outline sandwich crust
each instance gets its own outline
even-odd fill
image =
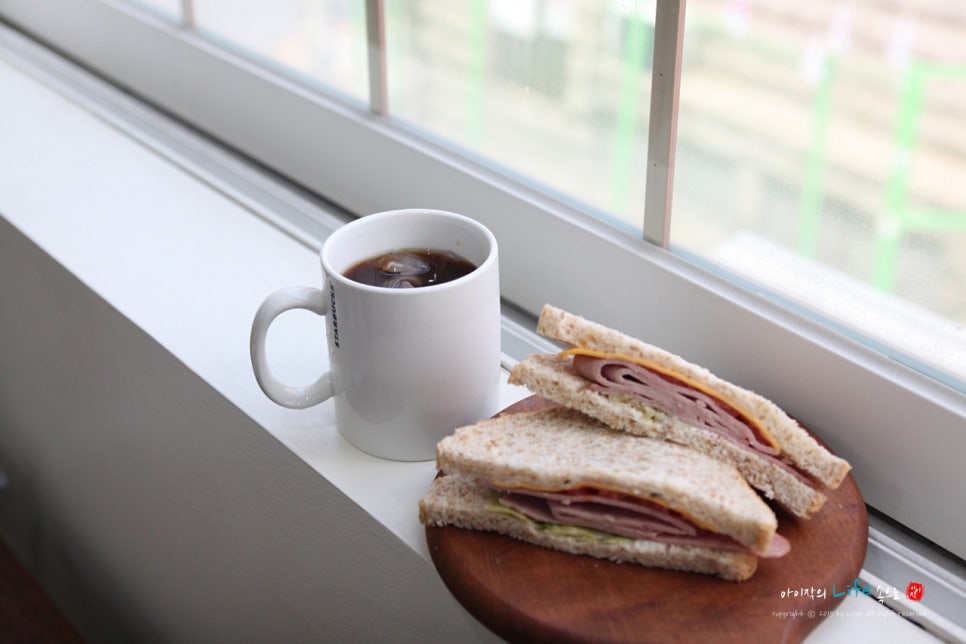
[[[731,537],[756,552],[765,552],[778,524],[773,512],[749,486],[739,472],[731,465],[679,445],[637,437],[615,431],[582,413],[565,407],[555,407],[534,412],[502,415],[457,430],[437,444],[437,468],[445,474],[459,474],[505,487],[526,487],[542,490],[561,490],[588,486],[620,492],[662,504],[689,517],[701,526]]]
[[[796,466],[829,488],[837,488],[848,474],[850,466],[846,461],[830,453],[818,443],[776,404],[761,395],[733,384],[716,376],[708,370],[669,352],[604,326],[550,305],[545,305],[538,321],[537,332],[547,337],[576,347],[623,354],[652,361],[699,382],[733,400],[752,413],[768,427],[784,453]]]
[[[622,563],[632,563],[653,567],[715,575],[728,581],[743,581],[752,576],[757,566],[757,556],[747,552],[734,552],[695,546],[686,546],[623,538],[603,540],[589,540],[570,537],[553,530],[542,529],[536,522],[521,519],[510,514],[488,510],[488,505],[493,502],[494,492],[481,487],[470,477],[458,475],[449,475],[436,478],[427,494],[419,503],[419,518],[423,524],[431,526],[448,526],[494,532],[536,545],[571,554],[587,555]]]

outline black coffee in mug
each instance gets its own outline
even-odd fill
[[[459,278],[475,270],[476,266],[464,258],[450,251],[413,248],[393,250],[358,262],[343,273],[345,277],[359,283],[387,288],[415,288],[445,283]]]

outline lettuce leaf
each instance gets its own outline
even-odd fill
[[[633,541],[633,539],[594,529],[580,526],[558,524],[538,521],[514,509],[501,505],[494,494],[493,498],[487,503],[486,510],[504,514],[521,521],[529,522],[538,530],[545,531],[558,536],[587,541],[606,542]]]

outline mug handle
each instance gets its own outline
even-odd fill
[[[295,387],[286,385],[278,380],[268,367],[266,348],[266,339],[268,330],[273,321],[281,314],[291,309],[305,309],[322,316],[327,315],[327,301],[322,290],[311,287],[290,287],[275,292],[268,296],[258,309],[253,320],[250,341],[251,362],[256,380],[267,397],[279,405],[295,409],[303,409],[320,403],[333,396],[330,372],[324,372],[316,382],[305,387]]]

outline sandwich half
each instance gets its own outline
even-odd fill
[[[674,354],[547,304],[539,317],[537,333],[573,347],[557,355],[540,354],[527,357],[513,368],[509,380],[561,405],[582,411],[615,429],[681,444],[734,465],[752,486],[799,517],[808,518],[818,511],[826,500],[822,488],[837,488],[851,469],[847,462],[826,450],[778,406],[758,394],[732,384]]]
[[[437,464],[440,474],[419,504],[420,522],[430,526],[450,526],[494,532],[559,551],[648,566],[709,574],[733,581],[747,580],[755,571],[759,557],[780,557],[788,551],[789,543],[776,532],[776,516],[733,467],[689,449],[663,441],[644,439],[613,431],[592,418],[561,406],[536,411],[504,415],[460,428],[437,444]]]

